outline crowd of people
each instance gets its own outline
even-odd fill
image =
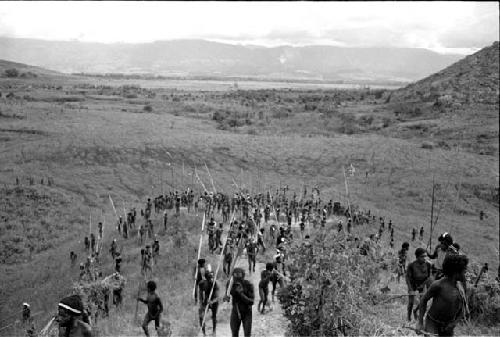
[[[145,335],[149,336],[148,326],[152,320],[158,330],[160,326],[163,304],[156,290],[157,285],[151,279],[160,251],[160,242],[154,227],[155,223],[167,230],[169,216],[179,216],[181,208],[194,213],[203,212],[208,221],[203,235],[207,235],[208,252],[212,259],[220,257],[223,273],[228,279],[222,290],[212,267],[207,261],[209,256],[199,258],[194,269],[194,300],[198,307],[200,329],[205,335],[207,318],[211,315],[213,336],[217,330],[217,312],[221,301],[231,301],[230,327],[233,336],[238,336],[241,327],[245,337],[250,336],[252,328],[252,307],[256,302],[254,286],[245,276],[256,272],[256,257],[260,254],[266,260],[265,267],[259,274],[257,311],[263,315],[270,309],[278,288],[285,285],[289,271],[287,267],[287,252],[292,242],[301,242],[309,247],[312,255],[314,248],[309,239],[316,228],[325,228],[335,215],[334,225],[330,229],[345,233],[347,240],[355,242],[361,255],[370,254],[371,247],[379,242],[386,233],[389,246],[394,249],[394,236],[395,224],[375,215],[369,210],[362,211],[356,207],[345,207],[338,202],[322,200],[317,193],[298,195],[285,188],[274,193],[270,191],[253,195],[241,192],[232,195],[206,192],[196,197],[193,191],[173,192],[146,201],[139,218],[135,208],[131,208],[124,218],[117,216],[116,233],[128,241],[135,237],[140,248],[140,269],[146,283],[148,293],[146,298],[137,297],[137,301],[145,303],[148,309],[142,325]],[[397,280],[405,278],[408,289],[407,321],[412,321],[412,316],[417,322],[417,329],[440,335],[452,335],[454,326],[467,310],[465,292],[467,288],[464,275],[468,260],[449,233],[443,233],[439,238],[439,244],[432,253],[421,247],[414,250],[415,260],[409,263],[409,242],[404,242],[398,252]],[[60,300],[57,320],[63,336],[92,336],[90,318],[99,316],[88,312],[79,296],[73,295]],[[103,225],[99,222],[96,233],[84,238],[85,261],[80,264],[80,282],[95,282],[104,276],[99,268],[103,244]],[[115,266],[115,275],[120,275],[123,252],[114,238],[108,249]],[[372,231],[378,226],[378,230],[365,238],[354,235],[354,227],[368,224]],[[121,286],[113,289],[113,304],[119,309],[123,299]],[[235,264],[245,254],[248,265],[247,272]],[[73,250],[70,254],[71,263],[75,264],[78,255]],[[416,241],[417,231],[414,227],[410,233],[411,241]],[[422,225],[419,232],[419,239],[423,240],[424,230]],[[109,296],[98,310],[108,306]],[[427,303],[431,298],[433,303],[427,312]]]

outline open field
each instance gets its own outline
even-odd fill
[[[83,258],[82,241],[88,230],[89,212],[96,223],[103,212],[107,225],[114,221],[107,194],[114,198],[118,210],[142,203],[145,198],[188,185],[200,193],[202,189],[193,176],[193,166],[206,186],[212,186],[204,165],[209,167],[217,189],[229,193],[234,191],[234,182],[253,191],[275,190],[285,184],[299,195],[305,188],[320,187],[321,199],[345,201],[343,166],[354,164],[357,173],[349,179],[351,202],[378,215],[391,219],[395,226],[395,247],[410,239],[411,229],[424,226],[428,240],[432,182],[438,182],[436,210],[440,210],[437,232],[433,233],[433,246],[439,233],[449,231],[474,261],[489,263],[493,273],[498,266],[499,232],[499,153],[498,106],[467,106],[439,111],[429,106],[421,106],[419,111],[385,103],[385,93],[381,90],[338,90],[295,87],[291,90],[267,89],[271,84],[238,83],[240,89],[259,90],[228,90],[232,83],[191,82],[173,83],[106,81],[73,77],[66,82],[64,78],[0,79],[0,215],[0,317],[6,317],[25,300],[46,311],[54,309],[57,300],[66,293],[78,273],[69,266],[69,251],[73,249]],[[174,284],[180,284],[189,274],[187,267],[175,266],[181,268]],[[488,216],[482,221],[478,220],[481,209]]]

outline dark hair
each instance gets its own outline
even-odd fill
[[[453,244],[453,240],[451,236],[452,235],[447,234],[447,235],[443,237],[443,241],[442,242],[448,246],[452,245]]]
[[[420,247],[415,250],[415,255],[417,258],[423,254],[426,254],[426,250],[423,248]]]
[[[464,271],[467,267],[469,260],[465,255],[452,254],[448,254],[445,258],[442,267],[443,273],[444,275],[450,277],[454,275],[452,274],[459,274]]]
[[[404,249],[408,249],[409,247],[409,243],[408,242],[404,242],[402,245],[403,250]]]
[[[156,290],[156,284],[153,280],[147,282],[147,287],[148,291],[152,292]]]

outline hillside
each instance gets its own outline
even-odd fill
[[[435,102],[439,97],[448,96],[453,102],[462,103],[474,103],[499,104],[499,42],[497,41],[490,46],[486,47],[475,53],[428,77],[399,90],[396,91],[391,94],[391,102],[402,101],[414,101]]]
[[[87,43],[72,41],[49,41],[29,39],[0,38],[0,58],[31,64],[69,73],[148,73],[164,75],[249,76],[271,78],[292,78],[368,82],[398,81],[405,82],[413,81],[429,75],[451,64],[459,59],[460,55],[443,55],[428,50],[415,48],[349,48],[326,46],[291,47],[287,46],[271,48],[225,44],[201,40],[179,40],[137,44],[113,44]]]

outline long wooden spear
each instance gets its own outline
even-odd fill
[[[432,190],[431,209],[430,229],[430,233],[428,245],[429,249],[432,250],[432,238],[433,230],[434,210],[435,192],[435,177],[433,174],[433,179],[432,183],[433,185]]]
[[[205,220],[205,211],[203,214],[202,226],[199,243],[197,255],[196,267],[195,272],[195,277],[193,289],[193,299],[197,300],[196,299],[196,287],[198,271],[198,260],[200,259],[201,253],[201,248],[203,239],[203,235]]]

